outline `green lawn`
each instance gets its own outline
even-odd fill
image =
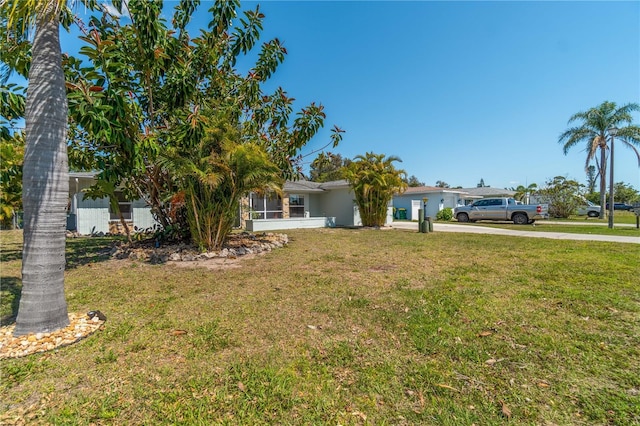
[[[636,228],[636,214],[625,211],[616,211],[614,215],[614,229],[608,229],[608,219],[587,218],[584,216],[573,216],[567,219],[561,219],[539,220],[535,222],[535,226],[529,225],[515,225],[510,222],[498,222],[484,221],[472,223],[463,223],[467,226],[479,226],[518,230],[545,232],[557,232],[608,235],[640,237],[640,228]],[[460,224],[454,220],[450,223]]]
[[[614,225],[613,230],[601,224],[580,222],[566,222],[546,221],[542,220],[536,221],[534,225],[515,225],[510,222],[492,222],[484,221],[472,223],[464,223],[465,226],[475,226],[488,227],[521,231],[552,232],[605,235],[623,236],[636,237],[640,238],[640,229],[630,226],[626,226]]]
[[[30,424],[219,424],[466,425],[611,424],[640,424],[640,245],[536,239],[469,234],[333,229],[288,231],[289,246],[242,262],[241,268],[218,270],[108,260],[103,254],[110,239],[74,239],[68,241],[67,300],[73,313],[99,309],[109,317],[103,330],[78,343],[54,352],[1,362],[0,424],[21,419]],[[12,315],[20,285],[20,232],[2,231],[2,317]]]
[[[616,210],[614,213],[614,226],[620,224],[636,224],[636,217],[635,213],[628,211],[620,211]],[[603,219],[595,218],[589,218],[585,216],[572,216],[566,221],[580,221],[593,222],[605,224],[608,224],[608,218]]]
[[[614,222],[617,223],[631,223],[635,224],[636,222],[636,217],[637,217],[635,213],[630,211],[615,211],[614,214]]]

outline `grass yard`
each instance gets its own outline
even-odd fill
[[[521,231],[574,233],[583,234],[602,235],[621,236],[636,237],[640,239],[640,229],[629,226],[622,226],[618,225],[611,229],[606,226],[600,225],[596,223],[578,222],[571,222],[547,221],[541,220],[536,221],[534,225],[516,225],[511,222],[503,222],[481,221],[473,223],[465,223],[451,222],[459,225],[488,227]]]
[[[480,226],[507,229],[546,232],[556,232],[621,236],[640,237],[640,229],[636,227],[636,214],[626,211],[616,211],[614,215],[614,229],[608,229],[608,219],[588,218],[585,216],[572,216],[567,219],[552,218],[548,220],[536,220],[535,226],[527,225],[515,225],[511,222],[482,221],[474,223],[459,223],[454,220],[450,222],[438,222],[441,223],[452,223],[469,226]]]
[[[616,210],[614,213],[614,226],[618,224],[636,224],[636,214],[630,211],[625,211]],[[608,218],[602,219],[586,218],[586,216],[573,216],[569,219],[576,220],[586,220],[590,222],[595,221],[603,223],[608,223]]]
[[[614,213],[614,229],[621,225],[633,225],[635,230],[636,220],[637,216],[633,212],[629,211],[624,211],[616,210]],[[557,219],[553,218],[549,221],[559,221],[569,223],[576,222],[599,223],[603,225],[608,225],[608,216],[603,219],[595,218],[590,218],[586,216],[572,216],[568,219]]]
[[[240,269],[212,270],[109,260],[98,254],[109,246],[110,239],[74,239],[68,241],[67,297],[71,313],[99,309],[108,316],[104,329],[71,346],[52,352],[1,362],[0,424],[103,424],[227,424],[440,425],[547,424],[640,424],[640,245],[535,239],[468,234],[333,229],[288,231],[289,246],[242,262]],[[20,232],[2,231],[2,317],[12,316],[20,286]]]

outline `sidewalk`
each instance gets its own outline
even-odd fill
[[[615,236],[592,234],[582,234],[555,232],[548,232],[530,231],[526,230],[527,226],[523,226],[524,230],[511,230],[478,226],[474,225],[464,225],[453,223],[433,223],[434,232],[454,232],[516,236],[538,238],[558,239],[567,240],[597,241],[640,244],[640,237]],[[418,231],[418,222],[394,222],[390,225],[394,228]]]

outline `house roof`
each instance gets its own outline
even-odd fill
[[[324,182],[320,184],[320,187],[326,190],[330,189],[341,188],[347,188],[351,187],[350,183],[346,180],[342,179],[344,180],[339,180]]]
[[[430,186],[419,186],[417,187],[408,187],[403,194],[411,195],[412,194],[435,193],[463,193],[467,191],[461,189],[455,189],[438,187]]]
[[[509,197],[513,196],[517,192],[503,188],[481,187],[477,187],[473,188],[463,188],[459,190],[466,193],[472,197],[498,197],[502,196]]]
[[[318,183],[320,182],[315,182],[303,180],[296,181],[287,181],[284,183],[283,190],[288,193],[321,193],[332,189],[345,188],[349,188],[350,184],[345,180],[340,180]],[[69,178],[83,178],[92,179],[97,176],[98,172],[94,171],[90,172],[69,172]]]
[[[310,193],[325,192],[320,186],[321,184],[316,182],[299,180],[301,181],[286,181],[283,186],[283,190],[288,193],[302,192],[303,193]]]
[[[300,180],[298,181],[286,181],[283,187],[284,192],[291,193],[320,193],[328,190],[342,188],[347,188],[350,186],[347,180],[341,180],[318,183],[318,182]]]

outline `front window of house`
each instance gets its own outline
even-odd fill
[[[116,192],[115,195],[118,200],[118,204],[120,212],[125,220],[130,221],[132,220],[132,211],[131,202],[126,200],[122,192]],[[119,221],[120,219],[119,214],[113,210],[110,204],[109,208],[110,220],[113,221]]]
[[[278,195],[274,194],[264,195],[259,195],[251,192],[250,199],[250,205],[251,219],[271,219],[282,218],[282,201]]]
[[[305,217],[305,199],[304,195],[292,194],[289,197],[289,216],[292,218],[301,217]]]

